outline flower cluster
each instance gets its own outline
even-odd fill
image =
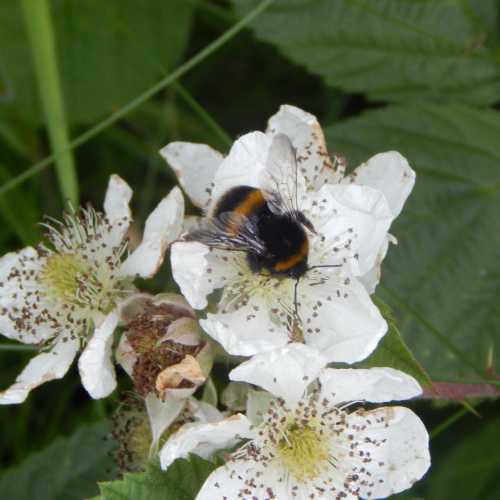
[[[315,116],[285,104],[269,121],[267,131],[246,133],[235,142],[226,157],[205,145],[173,142],[160,152],[177,174],[181,187],[204,215],[184,219],[184,203],[180,188],[173,188],[146,220],[142,242],[133,249],[129,240],[131,188],[116,175],[110,178],[102,213],[90,207],[67,210],[61,222],[50,218],[43,224],[47,237],[39,246],[8,254],[0,259],[0,331],[6,337],[41,348],[9,389],[0,393],[0,404],[22,403],[34,387],[65,375],[79,351],[78,367],[83,385],[92,398],[106,398],[117,386],[114,361],[128,374],[132,388],[115,414],[113,436],[120,442],[116,455],[121,471],[138,471],[156,459],[165,471],[176,459],[194,453],[210,460],[221,449],[226,462],[209,476],[197,496],[198,500],[336,499],[381,498],[403,491],[424,475],[430,465],[428,435],[422,422],[411,410],[397,405],[376,407],[372,404],[406,400],[421,395],[419,383],[407,374],[388,367],[366,369],[333,367],[331,363],[353,364],[370,356],[389,327],[371,297],[381,277],[381,264],[394,237],[388,232],[414,186],[415,174],[399,152],[379,153],[347,175],[345,158],[328,154],[324,136]],[[217,390],[210,377],[212,365],[222,358],[239,364],[228,375],[240,400],[223,411],[198,397],[205,382],[204,395]],[[158,271],[169,246],[172,274],[183,295],[164,290],[154,296],[137,288],[135,277],[150,278]]]

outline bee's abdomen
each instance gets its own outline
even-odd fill
[[[248,217],[255,217],[259,239],[264,243],[266,251],[259,254],[251,252],[247,252],[247,259],[251,268],[255,272],[259,272],[264,269],[272,274],[287,276],[299,277],[306,271],[309,248],[308,238],[302,224],[288,214],[279,215],[271,212],[261,190],[248,186],[237,186],[226,192],[218,201],[213,212],[212,216],[216,217],[223,213],[232,212]],[[226,230],[235,235],[240,231],[238,219],[232,219]]]
[[[307,236],[301,224],[287,215],[279,215],[271,214],[267,217],[260,218],[258,225],[260,238],[264,241],[269,254],[261,257],[261,263],[262,267],[267,269],[271,272],[279,275],[298,276],[302,275],[306,271],[309,248],[309,244]]]
[[[237,186],[226,192],[219,200],[216,205],[213,216],[217,216],[225,212],[235,212],[248,217],[253,215],[266,206],[266,202],[262,192],[258,189],[248,186]]]
[[[213,216],[217,216],[225,212],[233,212],[246,217],[261,217],[269,212],[263,193],[258,189],[248,186],[237,186],[226,192],[219,200],[216,205]],[[230,227],[226,229],[232,233],[237,234],[240,228],[237,222],[232,222]]]

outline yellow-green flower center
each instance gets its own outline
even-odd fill
[[[329,454],[328,445],[328,440],[324,439],[309,421],[309,425],[300,426],[296,423],[292,423],[285,429],[284,434],[277,447],[278,455],[288,470],[294,477],[297,481],[302,482],[316,478],[328,465]]]
[[[91,271],[90,266],[75,254],[62,254],[54,253],[48,257],[45,265],[41,271],[39,277],[40,282],[44,285],[48,293],[52,298],[62,300],[72,304],[78,302],[78,298],[81,292],[85,287],[85,281],[91,279]]]

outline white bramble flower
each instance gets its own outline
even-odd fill
[[[65,214],[62,222],[51,220],[45,225],[47,241],[36,248],[28,247],[18,252],[9,253],[0,259],[0,332],[7,337],[28,344],[38,344],[44,351],[32,359],[10,388],[0,393],[0,404],[22,403],[33,388],[50,380],[63,377],[79,350],[84,348],[78,364],[82,383],[92,398],[103,398],[114,390],[116,381],[111,355],[114,331],[118,323],[120,305],[135,292],[133,281],[136,276],[147,278],[153,276],[161,265],[167,247],[180,234],[184,211],[183,197],[179,189],[175,187],[159,204],[147,219],[142,242],[132,253],[128,251],[127,231],[132,220],[129,205],[133,190],[119,177],[114,174],[110,179],[104,202],[104,213],[97,212],[91,207],[71,211]]]
[[[185,399],[194,394],[198,387],[204,383],[211,370],[213,357],[209,343],[201,338],[201,330],[196,319],[195,312],[181,295],[168,293],[153,296],[146,294],[136,294],[121,308],[121,319],[125,329],[116,351],[116,360],[133,380],[135,391],[143,397],[153,393],[163,400],[170,397],[176,399]]]
[[[295,311],[295,279],[271,276],[252,272],[243,253],[210,248],[197,241],[176,242],[172,247],[171,258],[173,275],[183,294],[195,309],[204,309],[207,304],[207,296],[217,289],[224,289],[216,314],[209,313],[201,323],[205,331],[222,345],[229,354],[248,356],[284,346],[290,341],[299,340],[320,351],[331,361],[352,363],[368,357],[387,330],[387,324],[370,298],[380,277],[380,265],[385,255],[391,237],[388,232],[391,223],[398,215],[414,184],[415,175],[405,158],[396,152],[381,153],[373,157],[348,176],[344,176],[345,162],[340,158],[331,159],[327,152],[323,133],[315,117],[297,108],[285,105],[270,119],[267,132],[252,132],[243,136],[234,143],[227,158],[205,145],[177,142],[169,144],[160,152],[176,172],[181,185],[197,206],[211,211],[221,195],[231,188],[244,185],[262,189],[266,171],[281,160],[273,158],[272,138],[278,134],[286,135],[294,147],[298,168],[296,183],[298,191],[299,208],[312,223],[317,234],[308,233],[308,266],[339,266],[309,270],[300,279],[297,289],[297,311]]]
[[[275,399],[263,398],[261,413],[248,410],[249,419],[239,413],[216,423],[184,425],[166,442],[160,454],[161,465],[165,469],[177,458],[211,449],[233,446],[235,440],[245,443],[230,455],[226,463],[211,474],[197,495],[197,500],[228,500],[238,498],[249,500],[289,499],[343,500],[383,498],[407,489],[425,474],[430,465],[427,431],[419,418],[409,409],[398,406],[381,407],[370,410],[351,408],[361,402],[375,403],[413,398],[421,393],[420,385],[411,377],[391,368],[353,369],[325,369],[326,359],[303,344],[291,344],[285,348],[257,355],[232,371],[230,378],[260,386],[274,395]]]

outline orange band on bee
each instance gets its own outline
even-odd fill
[[[260,190],[256,190],[249,193],[244,200],[234,207],[233,211],[242,215],[247,216],[252,214],[265,204],[266,202],[262,192]],[[235,222],[228,224],[227,231],[234,234],[237,234],[239,230],[239,225]]]
[[[285,260],[280,261],[274,265],[274,269],[279,272],[286,271],[290,269],[308,257],[309,245],[307,238],[305,238],[298,252]]]

